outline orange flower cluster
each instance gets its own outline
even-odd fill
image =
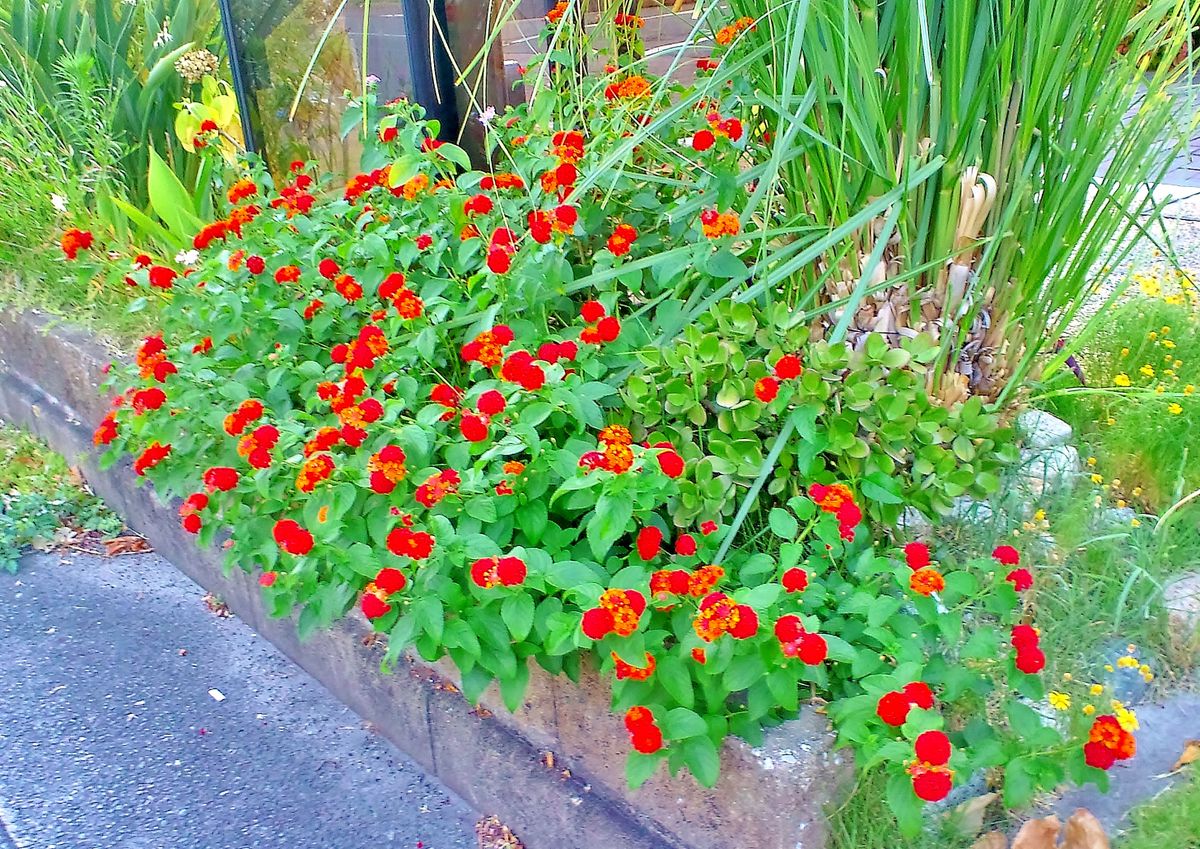
[[[493,557],[480,559],[474,562],[471,568],[471,578],[479,586],[485,589],[489,589],[499,586],[513,586],[521,584],[525,579],[527,572],[526,564],[520,558],[510,556],[506,557]]]
[[[256,183],[250,178],[243,177],[237,180],[227,191],[227,197],[230,204],[235,205],[248,198],[256,194],[258,190]]]
[[[90,249],[94,243],[94,236],[90,231],[74,228],[70,228],[64,232],[60,240],[60,247],[67,258],[73,260],[77,258],[79,251]]]
[[[417,502],[428,508],[433,507],[449,495],[457,493],[461,478],[455,470],[450,469],[432,475],[416,489],[415,498]]]
[[[731,598],[723,593],[713,591],[700,602],[698,614],[693,622],[693,627],[697,635],[706,642],[713,642],[725,633],[736,639],[744,639],[754,636],[758,629],[758,618],[756,613],[749,605],[738,604]]]
[[[745,30],[754,28],[754,23],[752,19],[748,17],[741,17],[732,24],[721,27],[716,34],[715,39],[718,44],[722,46],[726,46],[730,44],[736,36]]]
[[[617,82],[609,84],[604,91],[605,98],[609,100],[635,100],[649,97],[651,90],[651,84],[644,76],[634,74]]]
[[[622,12],[614,15],[614,26],[636,29],[642,29],[645,25],[645,21],[641,16]]]
[[[311,493],[319,483],[329,478],[335,469],[335,464],[331,456],[327,454],[316,454],[307,458],[302,464],[296,480],[296,486],[301,492]]]
[[[368,462],[369,485],[374,492],[382,494],[388,494],[392,492],[397,484],[405,479],[407,472],[405,464],[406,456],[401,447],[394,445],[389,445],[372,455]]]
[[[656,661],[651,653],[646,652],[645,666],[638,667],[625,662],[613,651],[611,655],[614,662],[616,679],[621,680],[627,679],[641,681],[649,679],[656,669]]]
[[[93,436],[93,443],[98,446],[110,444],[118,435],[118,425],[116,419],[116,411],[110,411],[103,418],[95,430]]]
[[[194,493],[186,498],[180,506],[179,513],[182,528],[189,533],[196,534],[202,529],[203,522],[199,512],[206,508],[209,502],[209,496],[204,493]]]
[[[504,189],[522,189],[525,185],[524,180],[518,175],[514,173],[503,172],[498,174],[485,176],[481,179],[479,188],[483,190]]]
[[[615,228],[606,245],[609,251],[615,256],[623,256],[628,254],[633,244],[637,240],[638,232],[631,224],[620,223]]]
[[[915,795],[926,802],[935,802],[944,799],[952,789],[954,772],[947,766],[952,753],[952,748],[948,737],[942,731],[932,730],[920,734],[914,743],[915,760],[908,766]]]
[[[653,713],[650,709],[642,706],[636,706],[627,710],[625,718],[625,726],[631,737],[631,744],[635,751],[644,754],[652,754],[660,750],[663,745],[663,736],[661,730],[657,727]]]
[[[581,308],[581,317],[589,324],[581,331],[580,341],[588,344],[599,345],[616,341],[621,331],[621,325],[618,317],[606,315],[605,307],[598,301],[593,300],[583,304]]]
[[[556,132],[552,137],[551,153],[562,163],[576,164],[583,158],[585,150],[585,141],[582,133],[574,130]]]
[[[147,470],[154,467],[168,456],[171,450],[171,444],[163,445],[157,441],[153,441],[138,457],[134,462],[133,467],[137,475],[144,475]]]
[[[224,428],[227,434],[234,436],[240,435],[250,424],[258,420],[264,414],[264,408],[261,402],[254,399],[247,399],[241,403],[235,411],[224,418]]]
[[[629,471],[633,464],[632,436],[626,427],[619,425],[610,425],[602,429],[599,440],[601,450],[583,453],[578,465],[586,471],[598,469],[620,474]]]
[[[685,570],[658,570],[651,575],[650,588],[652,595],[657,599],[672,595],[700,598],[711,592],[725,575],[724,569],[716,564],[704,566],[692,572]]]
[[[546,23],[552,25],[558,23],[562,18],[569,7],[569,0],[560,0],[545,16]]]
[[[1116,761],[1132,758],[1136,753],[1136,741],[1132,734],[1123,728],[1117,718],[1111,715],[1103,715],[1096,718],[1089,733],[1089,741],[1084,747],[1085,762],[1090,766],[1104,770],[1110,769]]]
[[[160,382],[164,381],[169,374],[175,373],[176,368],[167,358],[167,351],[166,346],[161,335],[152,335],[145,339],[136,354],[136,364],[143,379],[148,379],[152,377]]]
[[[852,492],[843,484],[822,485],[813,483],[809,488],[809,496],[825,512],[834,514],[838,520],[841,537],[847,541],[854,541],[854,529],[862,520],[862,512],[854,501]]]
[[[428,558],[432,552],[435,544],[435,538],[426,531],[411,531],[412,518],[406,515],[403,519],[403,526],[395,528],[390,531],[386,540],[386,546],[393,555],[408,557],[414,560],[420,560]]]
[[[273,425],[262,425],[239,440],[237,451],[252,467],[261,469],[269,467],[271,462],[270,452],[278,441],[279,432]]]
[[[700,218],[701,226],[703,233],[707,238],[712,239],[737,235],[740,230],[740,221],[738,216],[733,212],[721,213],[714,209],[701,211]]]
[[[634,590],[608,589],[603,592],[596,607],[588,610],[582,616],[581,627],[584,634],[594,640],[598,640],[610,633],[615,633],[621,636],[629,636],[637,629],[641,615],[646,606],[645,598],[641,593]]]
[[[489,330],[481,332],[470,342],[463,346],[461,353],[464,362],[477,362],[487,368],[494,368],[500,365],[503,359],[503,349],[515,339],[512,330],[506,325],[497,325]]]
[[[524,472],[525,468],[525,464],[520,461],[508,461],[504,463],[502,468],[505,475],[518,476]],[[505,478],[500,481],[495,487],[495,491],[497,495],[513,495],[512,480]]]
[[[360,603],[364,615],[369,619],[379,618],[387,614],[391,609],[388,599],[395,593],[402,591],[407,584],[407,579],[401,571],[394,568],[388,567],[380,570],[373,581],[367,585]]]
[[[827,657],[828,651],[826,640],[819,634],[806,631],[799,616],[789,614],[781,617],[775,623],[774,632],[780,643],[782,653],[788,658],[798,658],[807,665],[818,665],[824,662]]]

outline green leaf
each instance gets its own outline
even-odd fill
[[[683,743],[684,761],[695,778],[704,787],[714,787],[719,779],[720,765],[719,753],[715,743],[706,736],[699,736],[688,739]]]
[[[634,751],[630,751],[627,756],[626,765],[626,775],[629,789],[637,789],[656,772],[658,767],[664,756],[664,752],[654,753],[649,755]]]
[[[586,533],[593,555],[598,559],[604,559],[615,541],[625,534],[633,516],[634,500],[626,495],[616,495],[604,493],[599,498],[591,518],[586,526]]]
[[[661,721],[661,727],[665,736],[671,740],[679,740],[706,735],[708,731],[707,723],[697,714],[688,708],[680,707],[669,711]]]
[[[692,678],[687,666],[687,662],[673,656],[668,656],[659,661],[656,667],[655,674],[656,679],[673,699],[681,706],[687,708],[693,707],[694,697]]]
[[[468,154],[460,147],[451,143],[444,143],[435,149],[435,153],[442,158],[457,165],[464,171],[469,171],[471,168],[471,163]]]
[[[529,680],[530,675],[528,663],[524,660],[518,660],[514,674],[498,678],[499,686],[504,703],[510,712],[515,712],[522,707],[524,696]]]
[[[773,533],[780,538],[791,541],[799,534],[799,527],[796,518],[788,511],[779,507],[774,507],[769,511],[768,522]]]
[[[514,640],[518,642],[523,641],[529,634],[533,624],[535,604],[532,597],[526,593],[522,592],[505,599],[501,606],[501,616]]]
[[[190,239],[203,225],[194,208],[190,194],[154,148],[149,148],[149,160],[148,189],[152,209],[158,217],[164,221],[171,232],[178,236]]]
[[[922,812],[923,804],[914,793],[910,777],[906,773],[896,772],[889,778],[886,795],[889,806],[896,817],[901,834],[909,838],[914,837],[921,832],[923,821]]]
[[[1036,790],[1036,783],[1034,777],[1032,760],[1026,756],[1013,759],[1006,765],[1004,776],[1004,805],[1009,808],[1023,808],[1031,802]]]

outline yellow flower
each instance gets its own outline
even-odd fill
[[[1132,528],[1137,528],[1141,527],[1141,522],[1138,518],[1133,518],[1130,523]]]
[[[1116,423],[1116,419],[1112,417],[1109,417],[1105,423],[1109,426],[1114,426]]]
[[[1046,520],[1046,513],[1044,509],[1040,508],[1035,511],[1033,518],[1035,522],[1041,522]]]
[[[1182,413],[1183,409],[1181,405],[1173,401],[1168,407],[1168,412],[1173,415],[1178,415]]]
[[[1123,707],[1114,705],[1114,712],[1118,722],[1124,730],[1131,733],[1138,730],[1140,727],[1136,716],[1133,711]]]
[[[1168,339],[1164,339],[1161,344],[1164,347],[1168,349],[1172,349],[1176,347],[1175,341]]]
[[[1163,335],[1167,335],[1171,332],[1171,328],[1165,325],[1161,327],[1160,331]]]
[[[1139,668],[1139,670],[1143,675],[1147,674],[1151,674],[1151,670],[1149,666],[1143,663]]]
[[[1141,487],[1135,487],[1131,493],[1133,497],[1140,497],[1143,491]]]
[[[1091,481],[1095,484],[1101,484],[1103,481],[1103,477],[1099,474],[1091,474]]]
[[[1115,671],[1114,668],[1115,667],[1111,664],[1106,664],[1104,667],[1105,671],[1111,673]]]
[[[1161,394],[1165,393],[1166,387],[1162,384],[1158,384],[1155,388],[1156,394]]]
[[[1194,394],[1196,387],[1192,384],[1187,384],[1183,389],[1183,395],[1190,395]]]
[[[1093,456],[1089,456],[1086,462],[1089,467],[1093,467],[1097,464],[1097,459]]]
[[[1157,332],[1151,331],[1148,335],[1148,339],[1152,341],[1157,340],[1158,336]]]
[[[1062,711],[1068,710],[1071,705],[1071,699],[1069,694],[1053,691],[1048,694],[1048,700],[1051,707],[1057,710]]]
[[[1147,377],[1153,378],[1155,374],[1154,368],[1148,364],[1142,366],[1139,370],[1141,374]]]
[[[1129,655],[1125,655],[1118,659],[1117,666],[1121,668],[1138,668],[1140,664],[1137,658]]]
[[[1094,683],[1089,687],[1089,692],[1093,695],[1101,695],[1104,691],[1104,685],[1098,683]]]
[[[1085,716],[1090,716],[1094,714],[1096,710],[1094,706],[1090,705],[1085,705],[1082,710]]]
[[[1120,373],[1115,376],[1113,380],[1114,384],[1119,387],[1127,387],[1131,386],[1131,380],[1128,375],[1124,373]]]
[[[1128,505],[1124,499],[1117,499],[1116,505],[1118,509],[1123,509]]]

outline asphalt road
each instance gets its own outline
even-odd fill
[[[0,849],[368,849],[464,849],[475,846],[474,811],[380,737],[317,683],[237,619],[217,617],[202,604],[203,591],[158,557],[144,554],[109,559],[80,554],[27,556],[15,577],[0,572]]]

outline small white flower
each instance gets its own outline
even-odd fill
[[[59,212],[66,212],[68,208],[68,200],[65,196],[55,193],[51,193],[50,200],[54,208]]]
[[[380,82],[380,78],[378,76],[371,74],[373,75],[369,75],[365,78],[366,84],[370,85],[374,85]]]
[[[170,17],[163,20],[162,26],[153,43],[153,47],[161,47],[171,42],[173,39],[169,29],[170,25]]]
[[[199,251],[194,249],[182,251],[176,255],[175,260],[179,264],[190,267],[194,265],[199,260]]]
[[[478,113],[478,121],[484,126],[488,128],[497,116],[496,109],[492,106],[488,106]]]

